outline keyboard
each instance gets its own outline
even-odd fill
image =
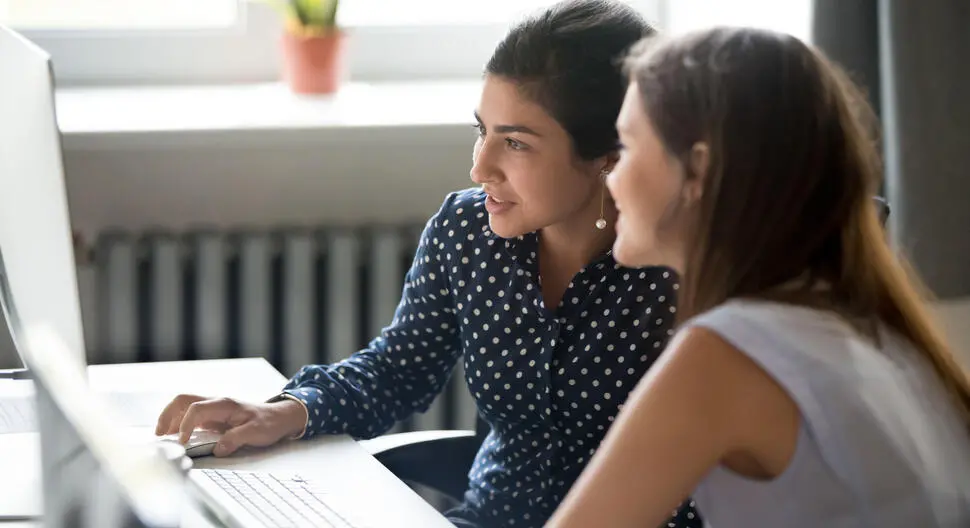
[[[270,473],[212,469],[200,469],[201,475],[215,484],[235,502],[242,506],[254,517],[266,527],[275,528],[308,527],[354,528],[347,520],[327,505],[323,498],[325,494],[310,483],[297,475],[289,475],[282,478]]]

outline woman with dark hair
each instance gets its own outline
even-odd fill
[[[879,162],[868,105],[843,74],[819,53],[793,37],[760,30],[723,28],[704,31],[663,43],[648,42],[630,58],[630,86],[617,124],[624,152],[608,183],[620,211],[614,252],[618,261],[628,266],[665,265],[680,271],[677,335],[628,400],[601,447],[550,523],[557,528],[597,526],[659,526],[671,508],[692,493],[708,521],[716,528],[759,526],[812,527],[970,527],[970,382],[931,321],[917,285],[885,241],[873,195],[878,188]]]
[[[159,418],[158,434],[181,432],[184,440],[198,425],[226,430],[215,454],[225,456],[246,445],[266,446],[284,439],[335,433],[370,439],[387,431],[393,424],[427,408],[442,390],[458,361],[463,362],[467,384],[491,430],[471,469],[464,505],[448,515],[460,526],[540,526],[547,520],[597,448],[628,393],[663,349],[669,336],[676,277],[667,268],[628,269],[616,263],[611,253],[616,212],[603,182],[618,157],[615,123],[627,85],[619,62],[632,45],[654,31],[634,10],[616,0],[576,0],[559,3],[515,26],[499,44],[487,66],[475,124],[477,134],[470,177],[480,188],[450,195],[425,228],[393,322],[367,348],[334,365],[308,365],[292,378],[279,397],[264,405],[185,395],[176,398]],[[697,528],[702,524],[688,502],[668,526]]]

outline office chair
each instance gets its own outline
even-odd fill
[[[394,434],[380,437],[377,449],[370,449],[372,455],[400,479],[407,483],[431,489],[457,502],[461,502],[468,485],[468,474],[477,453],[490,431],[490,426],[479,417],[477,421],[476,430],[446,430],[420,431]]]
[[[490,429],[489,425],[479,417],[475,431],[465,430],[443,431],[421,431],[382,436],[379,449],[371,449],[371,454],[402,481],[432,489],[456,501],[461,501],[468,484],[467,476],[476,455]],[[884,226],[888,219],[891,211],[888,201],[883,197],[875,196],[876,209]]]
[[[875,196],[874,199],[876,206],[877,211],[880,216],[880,219],[884,227],[885,227],[891,212],[891,209],[887,199],[881,196]]]

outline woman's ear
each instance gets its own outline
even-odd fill
[[[703,193],[703,190],[707,180],[710,167],[710,150],[707,144],[702,142],[698,142],[693,145],[690,152],[688,161],[689,165],[688,175],[688,179],[685,183],[685,190],[687,194],[687,198],[691,203],[699,200]]]
[[[597,160],[595,166],[598,167],[597,172],[601,174],[612,172],[619,160],[620,155],[619,151],[613,151]]]

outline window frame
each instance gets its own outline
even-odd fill
[[[51,54],[59,85],[213,84],[271,82],[279,80],[280,64],[278,45],[281,24],[277,13],[268,5],[248,0],[240,0],[236,25],[224,28],[181,30],[21,30],[23,34]],[[456,26],[430,25],[392,26],[380,25],[348,27],[344,28],[350,36],[348,47],[348,76],[352,81],[367,82],[474,78],[480,75],[484,61],[508,28],[503,24],[465,25]],[[662,25],[665,0],[627,0],[642,11],[651,22]],[[460,46],[441,46],[441,42],[464,43]]]

